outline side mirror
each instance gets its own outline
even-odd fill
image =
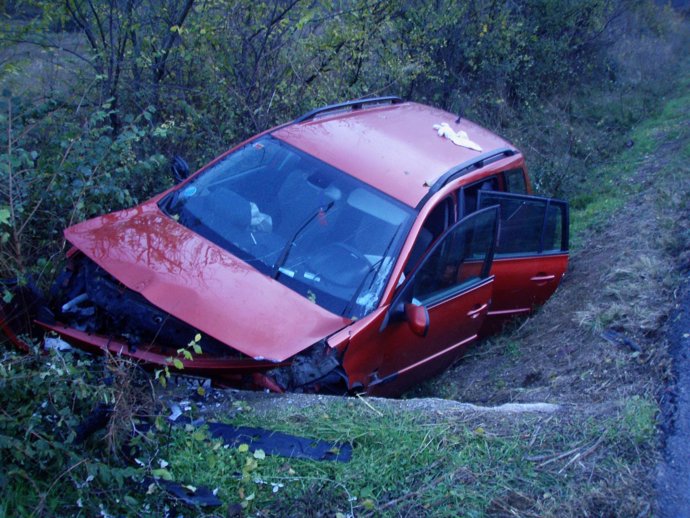
[[[385,331],[391,321],[395,322],[406,321],[413,333],[424,338],[427,335],[430,323],[430,319],[428,311],[425,306],[408,303],[400,303],[386,313],[378,332]]]
[[[427,335],[430,323],[430,319],[428,309],[424,306],[407,303],[404,307],[404,313],[405,319],[408,323],[412,332],[419,336],[424,337]]]
[[[173,178],[176,183],[180,183],[190,176],[190,170],[188,165],[184,159],[178,155],[171,158],[171,170]]]

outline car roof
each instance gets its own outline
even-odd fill
[[[451,168],[498,148],[513,147],[508,142],[486,129],[463,118],[458,124],[456,115],[435,108],[411,102],[333,113],[317,118],[284,126],[274,131],[272,135],[377,188],[411,207],[415,207],[429,191],[429,184]],[[439,136],[433,125],[446,123],[455,131],[465,131],[470,139],[481,146],[482,152],[456,145],[448,139]]]

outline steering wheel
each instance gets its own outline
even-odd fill
[[[329,282],[342,286],[356,286],[371,268],[370,262],[360,251],[353,247],[342,242],[335,242],[322,248],[307,260],[307,264],[308,268]]]

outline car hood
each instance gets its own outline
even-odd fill
[[[301,296],[163,214],[154,202],[148,202],[134,208],[89,220],[65,229],[65,236],[69,242],[126,286],[144,296],[148,301],[206,334],[253,358],[283,361],[350,323],[348,319],[332,314]]]

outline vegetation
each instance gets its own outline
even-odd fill
[[[173,480],[188,487],[212,489],[233,512],[272,516],[396,516],[402,514],[446,516],[479,516],[517,511],[527,516],[600,514],[603,508],[599,501],[610,491],[611,472],[637,467],[648,459],[654,434],[655,403],[633,397],[617,407],[607,409],[603,420],[574,415],[493,416],[485,414],[425,414],[388,407],[381,401],[325,401],[308,408],[293,405],[267,414],[242,402],[224,403],[214,417],[231,416],[232,421],[352,445],[355,451],[349,463],[288,459],[249,450],[246,444],[228,448],[219,439],[211,440],[203,427],[172,426],[159,417],[148,432],[145,418],[152,409],[151,391],[135,367],[112,360],[106,363],[106,381],[100,363],[69,353],[51,354],[48,358],[5,353],[0,371],[0,384],[3,406],[0,429],[2,515],[44,516],[158,516],[189,512],[190,507],[166,495],[158,480]],[[74,438],[77,425],[97,401],[113,404],[116,410],[107,428],[83,442]],[[186,417],[214,418],[205,408],[215,406],[205,403],[187,403]],[[125,425],[118,436],[129,438],[127,443],[112,442],[116,426]],[[195,508],[194,515],[218,516],[212,509]],[[636,508],[619,501],[621,515],[631,514]],[[124,395],[139,395],[123,404],[118,400]]]
[[[85,218],[131,205],[170,185],[166,157],[179,152],[195,167],[248,136],[320,105],[371,94],[394,94],[461,113],[514,141],[526,154],[537,189],[572,200],[576,246],[585,232],[599,227],[641,185],[620,181],[657,149],[657,131],[677,131],[679,146],[664,165],[669,174],[682,175],[680,161],[690,158],[686,128],[688,97],[673,94],[687,82],[687,65],[676,58],[688,54],[687,24],[678,14],[643,0],[530,0],[523,2],[380,1],[184,0],[68,0],[58,4],[45,0],[4,0],[0,36],[0,278],[33,279],[46,288],[59,268],[63,250],[62,228]],[[349,464],[288,461],[214,443],[202,431],[171,428],[158,419],[153,430],[142,432],[146,415],[159,413],[149,380],[134,366],[111,359],[99,361],[70,353],[20,355],[0,344],[0,515],[60,516],[189,514],[182,504],[166,498],[155,478],[217,488],[223,503],[265,515],[416,515],[463,512],[467,515],[642,515],[633,477],[653,456],[655,403],[648,395],[628,395],[594,419],[584,415],[498,419],[479,414],[458,420],[371,408],[357,400],[304,410],[287,409],[277,418],[246,410],[233,413],[233,421],[353,444],[355,453]],[[75,429],[100,402],[114,407],[105,430],[84,441],[76,441]],[[665,183],[658,200],[682,211],[684,200]],[[663,246],[680,255],[688,231],[682,227]],[[519,344],[508,337],[502,348],[520,362]]]
[[[244,138],[320,105],[371,94],[396,94],[461,113],[513,140],[526,154],[539,190],[573,199],[591,192],[591,166],[609,160],[624,146],[628,129],[654,112],[672,81],[674,57],[687,52],[681,17],[644,0],[533,0],[518,3],[355,0],[344,4],[335,2],[220,0],[116,1],[70,0],[58,5],[46,0],[7,1],[0,27],[0,83],[3,93],[0,103],[0,187],[0,237],[4,244],[0,258],[0,278],[33,273],[42,284],[50,284],[64,226],[94,215],[132,205],[169,185],[166,156],[182,153],[195,168]]]
[[[0,385],[2,409],[0,413],[0,459],[2,463],[0,474],[0,516],[57,516],[96,515],[102,509],[134,515],[137,501],[125,495],[124,486],[141,479],[141,470],[123,461],[119,444],[122,437],[126,437],[131,426],[132,413],[142,413],[145,408],[151,409],[150,390],[148,403],[142,404],[147,394],[133,383],[135,367],[111,362],[106,364],[62,353],[22,355],[4,350],[0,367]],[[112,420],[105,435],[100,436],[100,445],[83,443],[77,436],[78,425],[97,403],[114,405],[121,415]],[[111,448],[103,448],[102,444],[109,444]],[[110,497],[114,489],[118,495]]]

